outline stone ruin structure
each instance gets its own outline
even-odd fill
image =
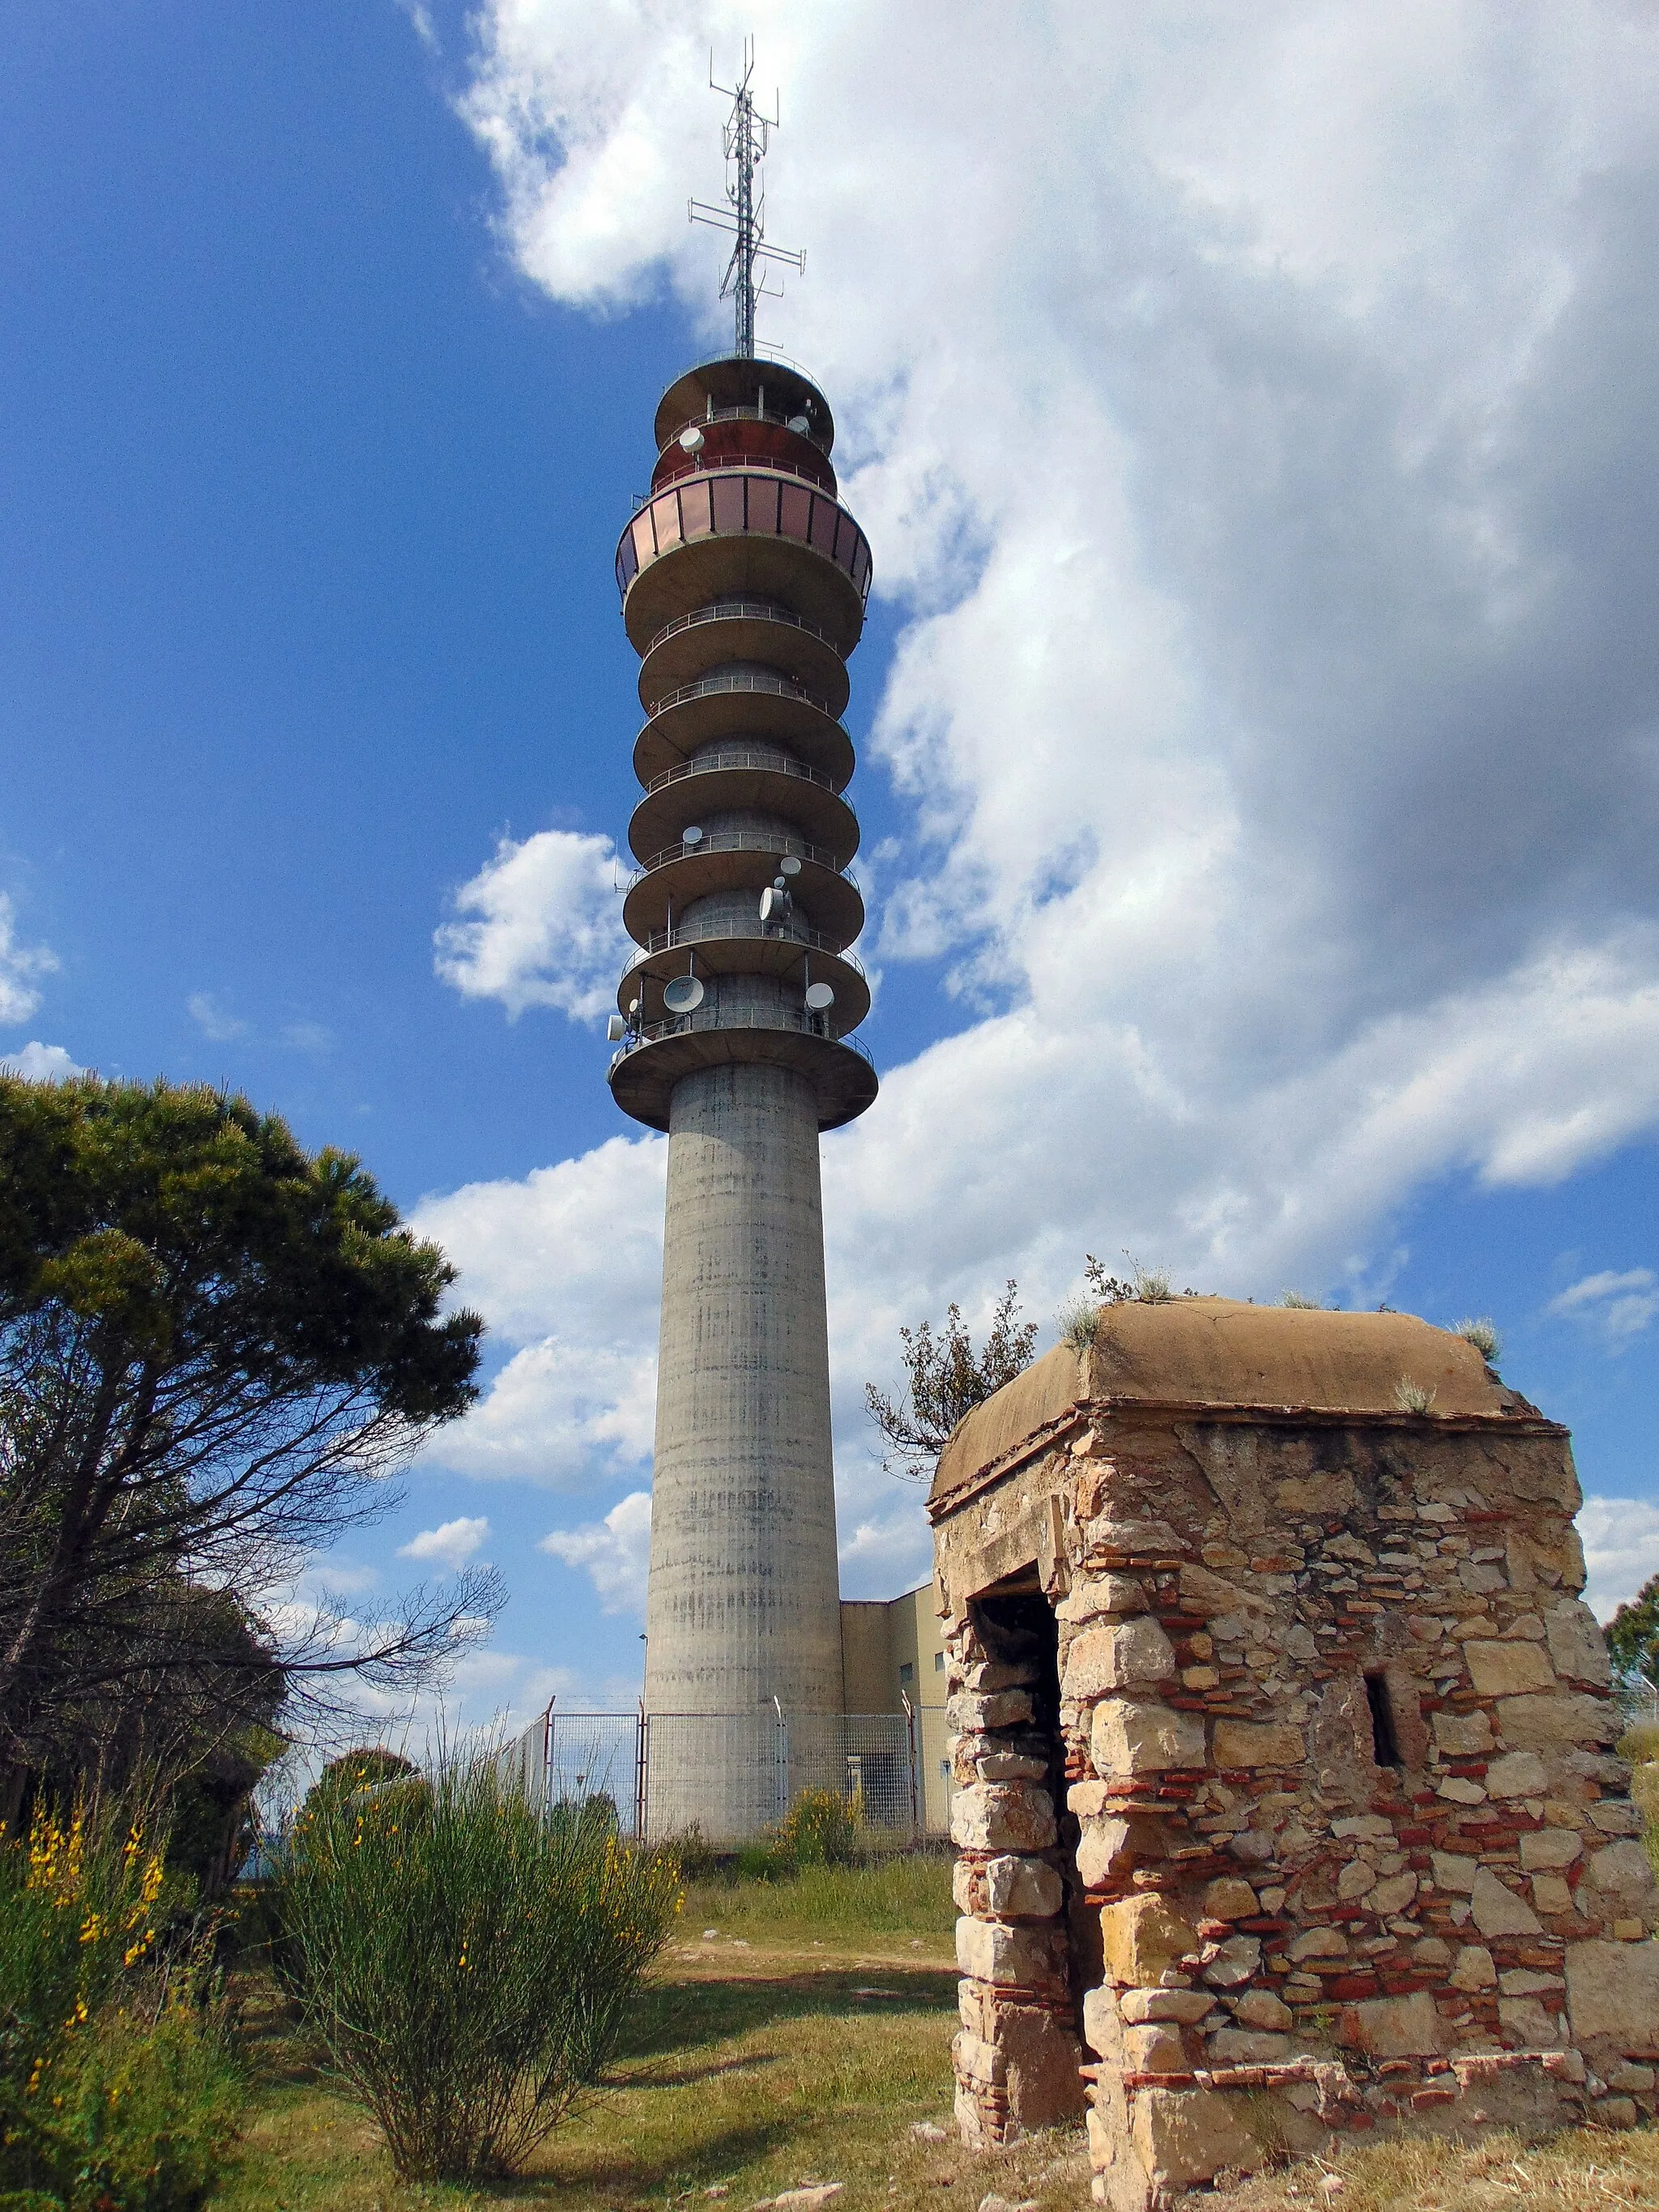
[[[1659,2047],[1659,1899],[1629,1795],[1602,1636],[1586,1607],[1569,1436],[1499,1381],[1471,1343],[1403,1315],[1330,1313],[1194,1297],[1106,1307],[1089,1350],[1062,1345],[969,1415],[942,1455],[930,1502],[951,1688],[961,2031],[954,2045],[959,2123],[969,2142],[986,2147],[1086,2111],[1096,2198],[1123,2212],[1153,2212],[1189,2188],[1380,2127],[1471,2132],[1652,2117]]]

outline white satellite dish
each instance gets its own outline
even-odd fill
[[[810,434],[811,425],[809,419],[805,415],[798,415],[787,419],[786,427],[793,432],[801,434]]]
[[[782,858],[779,863],[779,871],[781,875],[786,878],[792,878],[800,873],[802,865],[799,859],[792,855]]]
[[[807,1009],[814,1012],[825,1012],[835,1004],[835,992],[828,982],[819,981],[809,984],[805,994],[805,1003]]]
[[[672,1014],[680,1015],[692,1012],[702,1004],[705,995],[705,986],[696,976],[687,975],[673,979],[665,988],[663,994],[665,1006]]]
[[[622,1014],[613,1014],[608,1019],[606,1031],[607,1041],[614,1043],[622,1041],[627,1034],[627,1025]]]
[[[705,833],[700,826],[691,825],[684,830],[681,840],[683,847],[694,849],[702,842]]]
[[[639,998],[635,997],[629,1003],[628,1012],[630,1017],[637,1018],[641,1010],[641,1003]]]
[[[696,425],[692,425],[681,433],[678,442],[683,451],[690,455],[695,456],[702,452],[705,444],[704,432]]]
[[[760,919],[764,922],[782,918],[787,908],[787,893],[775,885],[764,889],[760,894],[759,910]]]

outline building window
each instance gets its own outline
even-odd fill
[[[951,1777],[951,1762],[949,1759],[941,1759],[939,1763],[940,1778],[948,1781]]]
[[[933,1669],[937,1673],[945,1671],[945,1654],[942,1650],[935,1652],[933,1656]]]
[[[902,1662],[899,1668],[899,1680],[902,1686],[908,1686],[913,1684],[915,1677],[915,1668],[913,1662]]]

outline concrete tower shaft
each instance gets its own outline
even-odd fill
[[[871,577],[868,544],[837,498],[829,406],[800,372],[766,360],[735,356],[704,364],[675,382],[659,407],[652,493],[622,537],[616,569],[647,717],[633,756],[644,793],[629,827],[636,869],[623,910],[637,948],[617,991],[623,1036],[609,1075],[619,1106],[671,1135],[645,1687],[650,1712],[735,1715],[729,1757],[699,1753],[654,1769],[658,1816],[723,1836],[748,1832],[771,1810],[772,1777],[757,1773],[744,1723],[774,1703],[804,1714],[838,1711],[842,1698],[817,1134],[865,1111],[878,1091],[873,1067],[850,1035],[869,1008],[868,986],[850,947],[863,926],[863,903],[848,868],[860,839],[846,795],[854,751],[840,719]]]

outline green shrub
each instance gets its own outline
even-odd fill
[[[81,2036],[64,2045],[43,2070],[33,2095],[9,2096],[0,2169],[6,2181],[46,2189],[45,2202],[73,2212],[197,2212],[218,2181],[242,2102],[242,2084],[216,2010],[194,2005],[187,1996],[163,2004],[157,2019],[112,2007]]]
[[[857,1808],[830,1790],[809,1790],[799,1795],[777,1833],[777,1854],[797,1867],[851,1863],[860,1855],[860,1827]]]
[[[0,2189],[75,2212],[191,2212],[215,2183],[240,2098],[217,2015],[198,2005],[206,1945],[188,1936],[160,1955],[167,1897],[164,1836],[151,1843],[116,1813],[57,1814],[43,1808],[27,1837],[0,1846]]]
[[[329,2062],[375,2115],[398,2173],[410,2179],[467,2179],[514,2172],[605,2069],[617,2049],[629,2001],[665,1940],[681,1901],[678,1868],[670,1855],[629,1850],[607,1820],[562,1807],[544,1816],[503,1788],[489,1763],[440,1771],[422,1792],[326,1796],[301,1813],[281,1850],[275,1897],[285,1940],[278,1960]]]

